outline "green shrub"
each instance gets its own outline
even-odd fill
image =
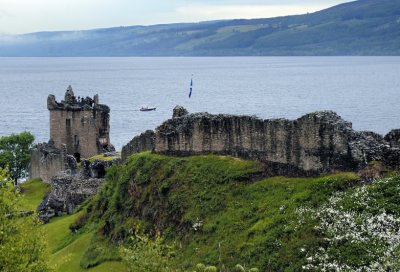
[[[195,268],[196,270],[196,272],[203,272],[205,270],[206,266],[204,264],[200,263],[198,264],[197,264]]]
[[[139,234],[141,228],[136,228],[135,234],[131,236],[127,244],[122,247],[120,251],[127,268],[128,268],[128,271],[137,272],[146,272],[150,271],[159,272],[167,272],[178,271],[173,268],[173,263],[170,261],[174,254],[174,252],[172,248],[164,244],[158,236],[153,240],[143,234]]]
[[[217,272],[218,271],[217,267],[213,266],[207,266],[204,270],[204,272]]]
[[[245,272],[245,270],[243,266],[239,264],[238,264],[234,267],[233,271],[236,272]]]

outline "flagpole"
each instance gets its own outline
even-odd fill
[[[189,99],[190,99],[192,95],[193,85],[193,75],[192,73],[191,78],[190,84]]]

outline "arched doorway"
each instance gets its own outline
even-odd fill
[[[78,163],[81,162],[81,157],[80,153],[74,153],[74,155],[73,155]]]

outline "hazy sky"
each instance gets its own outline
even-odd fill
[[[304,0],[300,1],[288,0],[160,0],[30,0],[0,0],[0,33],[7,34],[23,33],[50,30],[75,30],[117,26],[135,25],[139,24],[144,25],[180,22],[194,22],[218,19],[245,18],[264,18],[284,15],[299,14],[315,11],[341,3],[352,1],[350,0]]]

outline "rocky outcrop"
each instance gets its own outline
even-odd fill
[[[134,137],[127,145],[123,146],[121,154],[121,157],[122,161],[126,161],[126,160],[130,155],[144,151],[152,151],[154,148],[155,133],[151,130],[147,130],[147,131],[138,136]]]
[[[48,222],[52,217],[61,215],[65,213],[71,214],[81,204],[87,199],[93,195],[96,194],[101,184],[103,183],[105,175],[105,169],[112,165],[116,161],[107,161],[97,160],[93,162],[86,160],[82,161],[82,167],[77,173],[65,172],[63,174],[52,177],[50,183],[51,187],[51,191],[43,200],[38,208],[39,216],[44,222]]]
[[[263,120],[253,116],[215,115],[205,113],[187,114],[186,110],[176,106],[174,110],[173,118],[165,122],[155,130],[154,145],[138,145],[133,149],[126,149],[125,158],[131,154],[146,150],[152,150],[157,153],[180,156],[202,154],[216,154],[237,156],[242,158],[263,161],[267,166],[267,170],[272,175],[276,174],[291,175],[314,175],[327,172],[353,170],[360,169],[370,161],[386,161],[389,157],[392,165],[396,164],[396,152],[382,136],[372,132],[357,132],[352,129],[352,124],[344,120],[334,112],[329,111],[317,112],[305,115],[295,120],[277,119]],[[151,141],[143,135],[133,139],[134,143]]]

